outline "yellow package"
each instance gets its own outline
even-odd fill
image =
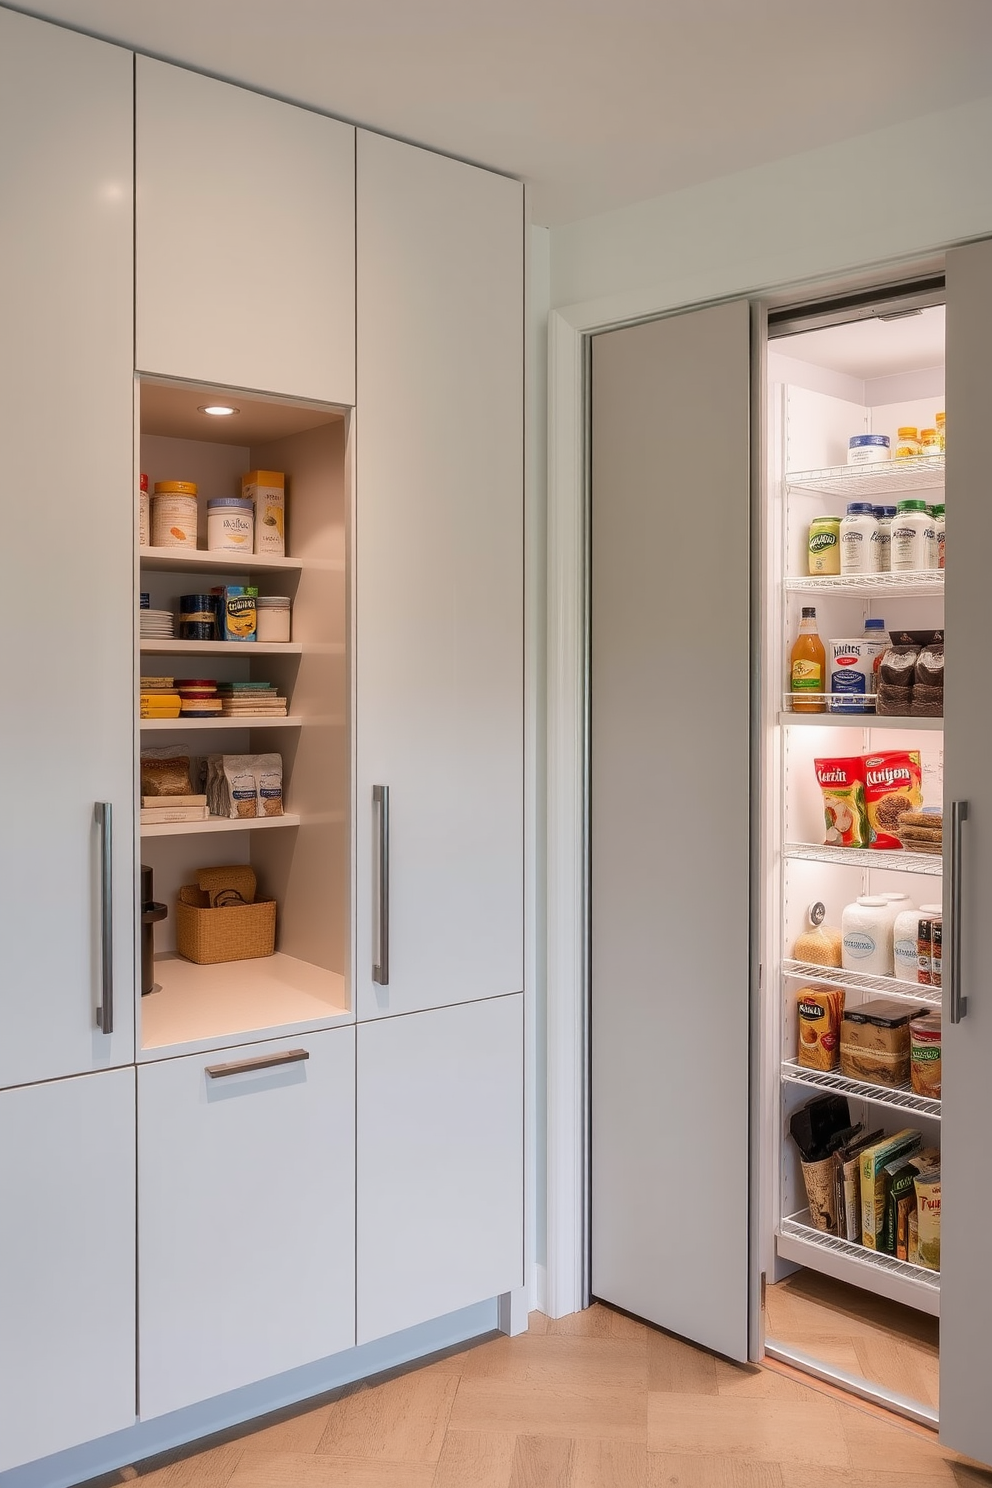
[[[798,1024],[797,1055],[798,1063],[805,1068],[828,1071],[837,1067],[839,1060],[840,1029],[845,995],[842,989],[825,989],[805,986],[797,993],[797,1018]]]

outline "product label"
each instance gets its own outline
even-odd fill
[[[805,659],[793,661],[791,676],[791,691],[796,692],[819,692],[823,691],[822,682],[822,671],[820,663]]]
[[[931,1062],[939,1062],[941,1058],[941,1047],[939,1043],[925,1045],[914,1043],[911,1050],[911,1057],[913,1061],[918,1063]]]
[[[843,938],[843,946],[846,953],[856,959],[866,959],[874,955],[877,948],[877,941],[867,931],[852,931],[845,934]]]
[[[838,540],[838,534],[830,529],[820,531],[811,531],[809,539],[809,551],[814,555],[837,546]]]

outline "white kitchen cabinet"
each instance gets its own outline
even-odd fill
[[[522,987],[523,862],[522,189],[517,182],[359,130],[357,156],[358,327],[357,578],[357,1011],[363,1019],[519,991]],[[382,817],[372,806],[375,786],[388,788],[388,852],[381,851]]]
[[[362,1344],[523,1285],[523,997],[515,995],[359,1024],[357,1055],[357,1342]]]
[[[133,884],[132,517],[132,66],[130,53],[4,9],[0,11],[0,216],[4,246],[0,298],[4,350],[0,370],[6,522],[5,606],[11,629],[3,653],[4,722],[0,758],[5,785],[0,926],[5,965],[0,990],[0,1087],[22,1084],[128,1062],[133,1058]],[[97,801],[113,807],[111,948],[106,967],[101,951],[108,902],[102,891],[101,835],[94,815]],[[97,1021],[105,999],[104,971],[113,977],[113,1033],[107,1036]]]
[[[355,367],[354,129],[347,124],[141,55],[136,60],[136,361],[141,371],[234,388],[249,388],[344,404],[354,403]]]
[[[140,1415],[145,1420],[347,1349],[354,1344],[355,1035],[352,1026],[141,1066],[138,1075],[138,1199]]]
[[[0,1092],[0,1373],[0,1472],[132,1425],[135,1415],[135,1267],[134,1244],[135,1158],[133,1069],[121,1069]]]

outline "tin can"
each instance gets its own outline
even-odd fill
[[[179,639],[189,640],[213,641],[218,639],[217,604],[216,596],[210,594],[194,594],[180,596]]]
[[[810,525],[808,537],[808,570],[811,575],[840,575],[840,528],[841,518],[837,516],[823,516],[814,519]]]

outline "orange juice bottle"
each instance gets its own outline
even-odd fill
[[[823,695],[826,690],[826,659],[824,646],[818,635],[815,607],[803,607],[800,629],[791,653],[790,689],[795,696],[792,705],[792,711],[799,713],[817,713],[826,711],[826,704]],[[804,694],[812,694],[807,700],[802,700]]]

